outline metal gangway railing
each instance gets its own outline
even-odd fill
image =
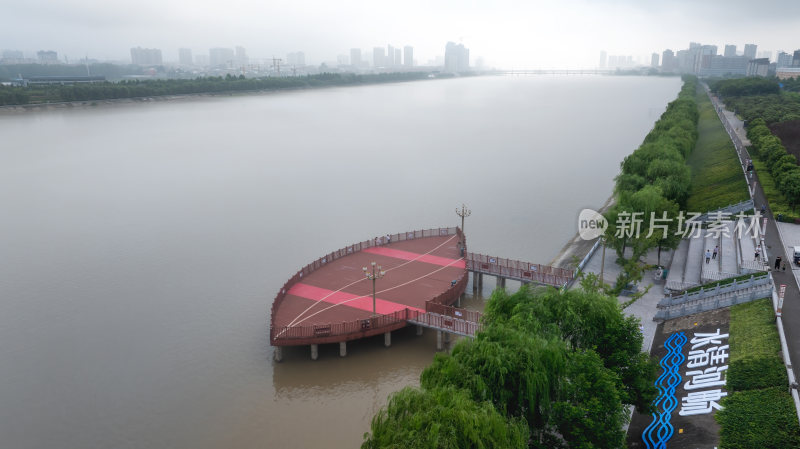
[[[575,277],[574,270],[549,266],[527,262],[468,252],[465,258],[467,270],[477,273],[492,275],[524,282],[530,282],[548,285],[560,288]]]
[[[472,311],[455,307],[430,302],[426,304],[426,313],[421,313],[412,318],[408,318],[408,323],[436,330],[469,337],[474,337],[477,332],[481,330],[482,326],[481,320],[482,314],[476,311]]]

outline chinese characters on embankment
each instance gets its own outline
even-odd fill
[[[688,329],[665,332],[662,324],[654,342],[653,355],[658,359],[660,367],[655,385],[658,390],[652,415],[634,414],[629,432],[629,447],[653,449],[712,449],[719,445],[719,427],[712,416],[721,409],[720,400],[728,395],[725,386],[729,354],[727,318],[724,323],[718,321],[698,326],[697,322],[688,323]],[[683,322],[698,321],[697,317],[685,317]]]

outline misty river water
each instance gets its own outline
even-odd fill
[[[537,76],[468,78],[228,97],[224,96],[22,113],[0,113],[0,444],[14,449],[203,448],[358,448],[371,418],[392,391],[418,383],[419,374],[435,354],[435,335],[414,336],[413,329],[396,332],[387,350],[381,337],[348,344],[348,357],[338,358],[338,345],[322,345],[318,362],[310,361],[308,346],[285,351],[283,363],[274,363],[268,340],[269,307],[277,290],[298,268],[326,252],[378,235],[461,223],[453,210],[464,202],[472,211],[465,224],[470,250],[547,264],[576,230],[577,213],[584,207],[600,207],[609,195],[622,158],[634,150],[681,87],[678,77]],[[466,299],[471,308],[482,308],[481,295]]]

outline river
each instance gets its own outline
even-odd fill
[[[679,78],[576,76],[468,78],[241,96],[203,97],[155,103],[125,104],[0,115],[0,435],[3,447],[79,449],[138,448],[357,448],[371,418],[392,391],[414,384],[435,353],[434,333],[397,332],[387,350],[381,337],[349,344],[347,358],[338,358],[338,345],[321,346],[319,361],[310,361],[307,347],[285,351],[283,363],[274,364],[268,340],[269,307],[277,290],[295,270],[326,252],[378,235],[461,223],[454,210],[465,202],[472,211],[465,224],[470,250],[547,264],[576,230],[577,213],[584,207],[600,207],[609,195],[622,158],[634,150],[681,87]],[[467,299],[473,309],[482,307],[481,296]]]

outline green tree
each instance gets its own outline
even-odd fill
[[[443,449],[480,448],[517,448],[522,449],[527,447],[528,431],[526,423],[522,420],[516,419],[508,420],[494,409],[489,402],[474,402],[466,392],[450,387],[421,390],[407,387],[391,396],[387,406],[383,408],[372,418],[371,433],[365,434],[362,449],[393,448],[397,449],[416,448],[439,448]]]
[[[794,211],[798,204],[800,204],[800,171],[795,170],[788,174],[784,179],[782,183],[782,190]]]

